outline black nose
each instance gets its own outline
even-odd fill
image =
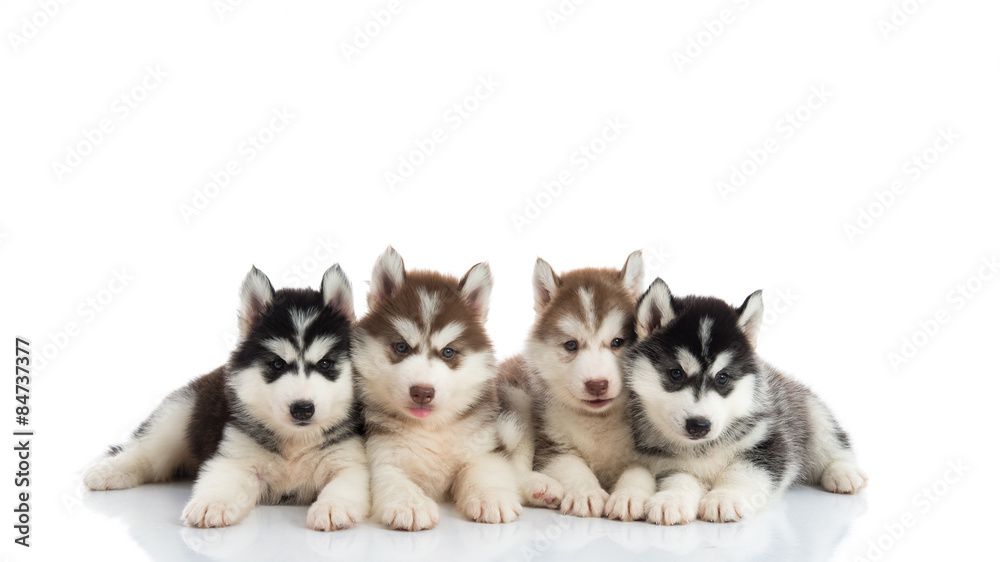
[[[705,436],[711,429],[711,422],[705,418],[697,417],[699,418],[690,418],[686,420],[686,432],[693,438],[700,438]]]
[[[422,405],[428,404],[432,401],[435,395],[435,388],[415,385],[410,388],[410,396],[414,403]]]
[[[303,421],[308,420],[314,415],[315,409],[314,405],[310,402],[301,401],[292,403],[290,407],[290,411],[291,415],[294,419]]]

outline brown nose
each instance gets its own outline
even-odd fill
[[[608,380],[590,380],[585,382],[585,386],[588,392],[593,396],[598,397],[602,395],[607,391],[608,385]]]
[[[435,390],[433,387],[419,386],[413,386],[409,388],[412,402],[422,405],[429,403],[433,400],[435,394]]]

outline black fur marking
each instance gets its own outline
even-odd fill
[[[189,452],[198,467],[214,456],[221,441],[225,425],[231,418],[230,400],[227,394],[225,367],[220,367],[210,373],[196,379],[184,389],[194,395],[194,402],[186,433]]]
[[[108,450],[108,455],[114,457],[121,453],[124,449],[124,447],[120,445],[111,445]]]
[[[778,484],[782,479],[790,464],[790,452],[788,444],[777,434],[771,433],[768,437],[740,455],[744,459],[767,473],[773,483]]]
[[[837,422],[834,422],[835,432],[835,436],[838,441],[842,447],[847,450],[851,450],[851,442],[849,437],[847,434],[840,426]]]
[[[348,416],[342,421],[328,429],[324,433],[324,441],[319,449],[324,449],[342,442],[347,439],[355,437],[362,436],[364,432],[364,419],[362,413],[360,402],[355,401]]]

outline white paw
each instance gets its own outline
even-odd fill
[[[585,490],[571,490],[566,492],[562,500],[560,510],[563,514],[581,517],[602,517],[605,505],[609,498],[609,494],[600,488],[594,488]]]
[[[704,496],[699,503],[698,517],[704,521],[721,523],[726,522],[736,522],[750,516],[754,511],[752,495],[728,490],[713,490]]]
[[[459,501],[457,507],[470,519],[477,522],[494,524],[512,522],[521,514],[522,508],[516,494],[505,490],[494,490],[476,493]]]
[[[868,480],[867,476],[851,462],[834,462],[829,465],[824,472],[821,478],[821,485],[826,491],[834,493],[854,494],[861,490],[867,484]]]
[[[126,489],[135,487],[143,483],[137,472],[118,469],[115,465],[114,459],[105,459],[94,464],[86,470],[83,479],[85,484],[89,489],[97,491]]]
[[[435,502],[425,496],[414,496],[414,497],[389,503],[382,510],[382,522],[391,528],[399,530],[416,531],[435,528],[439,520],[439,508]]]
[[[183,512],[182,518],[189,526],[203,528],[218,528],[234,525],[243,519],[249,511],[238,504],[229,502],[214,500],[203,500],[195,498],[188,503]]]
[[[526,502],[530,505],[536,507],[552,508],[553,509],[558,508],[562,499],[564,494],[562,485],[554,479],[544,474],[536,472],[532,472],[529,476],[522,484],[522,491]]]
[[[333,531],[349,528],[366,517],[365,509],[345,503],[336,504],[317,501],[311,505],[307,513],[307,524],[308,528],[319,531]]]
[[[695,496],[676,493],[668,491],[664,491],[656,494],[647,500],[645,507],[646,520],[651,523],[659,525],[684,525],[696,519],[698,515],[699,503],[699,498]]]
[[[635,490],[623,489],[612,493],[604,508],[604,513],[609,519],[625,521],[631,521],[640,520],[645,517],[645,505],[647,498],[645,494]]]

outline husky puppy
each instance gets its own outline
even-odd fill
[[[625,413],[627,398],[623,381],[622,356],[634,338],[634,311],[637,298],[644,288],[644,267],[640,250],[630,254],[622,270],[587,268],[556,275],[549,264],[538,258],[533,277],[536,318],[524,355],[507,360],[501,367],[504,401],[528,438],[519,440],[512,455],[521,485],[522,500],[534,506],[559,507],[562,513],[583,517],[598,517],[604,514],[616,519],[630,520],[642,518],[645,499],[654,491],[653,476],[638,463]],[[500,426],[512,423],[505,413]]]
[[[632,391],[629,410],[634,440],[657,480],[657,493],[646,502],[647,520],[657,524],[684,524],[696,518],[712,522],[738,521],[751,515],[795,483],[818,484],[831,493],[856,493],[868,480],[856,464],[848,437],[825,405],[809,390],[760,359],[754,350],[764,311],[761,291],[751,294],[738,309],[718,299],[693,296],[674,299],[665,283],[657,278],[638,302],[636,317],[639,342],[628,351],[625,370],[627,384]]]
[[[521,510],[512,469],[500,446],[497,431],[498,405],[494,351],[484,328],[492,285],[491,271],[485,262],[472,267],[461,280],[430,271],[406,271],[401,256],[390,246],[374,265],[368,298],[369,312],[358,324],[354,340],[355,379],[365,411],[365,430],[371,473],[374,517],[391,528],[414,531],[433,528],[439,520],[438,502],[454,500],[459,510],[471,520],[489,523],[507,523],[517,518]]]
[[[338,264],[326,271],[319,292],[307,289],[283,289],[275,292],[267,277],[254,267],[243,280],[239,311],[240,340],[228,363],[169,395],[123,446],[117,446],[85,472],[84,483],[92,490],[125,489],[178,476],[196,476],[192,498],[183,512],[182,519],[193,527],[222,527],[238,523],[259,503],[312,503],[306,517],[309,528],[326,531],[347,528],[366,517],[370,507],[368,467],[361,435],[362,419],[352,385],[349,329],[354,317],[351,285]]]

